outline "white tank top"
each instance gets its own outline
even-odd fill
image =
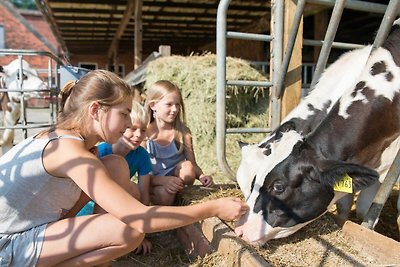
[[[42,160],[43,150],[50,141],[60,138],[69,138],[84,141],[78,137],[65,135],[47,139],[48,138],[37,139],[30,137],[21,142],[15,146],[0,158],[0,237],[5,234],[9,234],[24,231],[40,225],[59,220],[63,216],[71,209],[79,198],[82,190],[71,179],[54,177],[46,172]]]

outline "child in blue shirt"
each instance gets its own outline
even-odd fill
[[[132,181],[130,191],[135,198],[139,198],[142,203],[146,205],[150,205],[150,196],[149,192],[150,186],[150,175],[152,168],[148,152],[139,144],[144,140],[149,118],[143,107],[138,102],[133,102],[131,115],[132,126],[128,128],[115,144],[111,144],[103,142],[97,145],[97,154],[99,158],[113,154],[119,155],[124,157],[128,164],[131,178],[138,174],[138,186]],[[93,201],[89,201],[79,212],[77,216],[92,214],[97,213],[100,207],[97,207]],[[140,245],[135,252],[139,253],[142,249],[143,254],[148,254],[151,250],[151,243],[145,239],[144,240],[141,247]]]

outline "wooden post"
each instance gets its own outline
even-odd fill
[[[134,69],[137,69],[142,63],[142,56],[143,58],[142,51],[142,39],[143,41],[142,32],[143,34],[142,25],[142,10],[143,0],[136,0],[135,4],[134,21],[135,25],[134,34]]]
[[[160,45],[159,48],[159,53],[163,56],[171,56],[171,47],[168,45]]]
[[[119,45],[119,39],[117,39],[115,48],[113,49],[115,49],[113,54],[113,58],[114,72],[115,74],[119,75],[119,55],[118,51]]]
[[[284,83],[286,86],[285,92],[282,99],[281,114],[281,118],[285,118],[288,113],[294,108],[298,105],[301,99],[301,88],[302,80],[301,82],[302,62],[302,48],[303,26],[303,20],[301,20],[292,55],[292,57],[289,64],[288,71],[285,82]],[[288,1],[284,1],[284,32],[283,36],[284,50],[287,46],[288,40],[296,9],[296,1],[290,0]]]
[[[329,15],[327,10],[324,10],[314,15],[314,39],[317,40],[323,40],[325,36],[326,32],[329,22]],[[320,46],[315,46],[313,50],[313,62],[317,63],[321,48]]]

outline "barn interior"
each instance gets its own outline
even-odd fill
[[[74,0],[36,0],[38,6],[50,24],[62,50],[70,57],[73,63],[78,58],[90,55],[102,55],[107,57],[110,62],[114,54],[119,56],[121,62],[123,57],[127,55],[131,58],[136,45],[142,47],[140,56],[143,60],[161,45],[167,45],[171,47],[171,54],[186,55],[208,51],[215,52],[216,21],[219,1],[213,0],[169,0],[145,0],[141,1],[125,0],[88,0],[84,1]],[[372,42],[376,31],[379,27],[387,0],[369,0],[365,1],[349,1],[344,12],[334,41],[360,44],[367,44]],[[267,34],[271,34],[271,1],[250,0],[248,1],[232,0],[229,5],[227,16],[227,31],[234,31]],[[332,9],[335,1],[306,1],[303,20],[303,38],[319,40],[323,39]],[[255,61],[269,61],[269,43],[262,44],[256,49],[246,49],[249,44],[243,43],[240,49],[232,43],[232,49],[228,49],[228,55]],[[303,62],[315,62],[317,55],[313,46],[305,46],[303,50]],[[333,51],[332,61],[341,51]],[[135,35],[135,27],[139,27],[140,35]]]

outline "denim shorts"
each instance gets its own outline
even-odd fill
[[[7,266],[19,267],[24,266],[28,267],[35,266],[39,258],[41,252],[45,231],[48,224],[44,224],[30,229],[26,231],[17,233],[11,234],[0,235],[0,267]]]

